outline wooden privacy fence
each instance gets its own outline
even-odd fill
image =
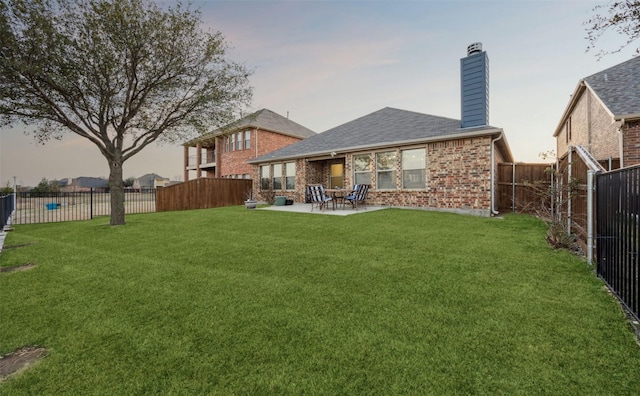
[[[212,208],[225,206],[242,205],[247,198],[247,194],[252,188],[252,180],[246,179],[199,178],[197,179],[165,187],[157,190],[156,199],[156,212]]]
[[[502,163],[498,165],[498,210],[502,212],[522,212],[535,213],[543,204],[548,205],[548,203],[542,201],[549,197],[545,194],[541,193],[549,188],[552,178],[552,174],[547,170],[554,165],[550,164],[534,163]]]

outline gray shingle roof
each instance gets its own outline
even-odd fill
[[[72,182],[75,186],[89,188],[104,188],[108,187],[108,180],[102,178],[90,177],[79,177],[73,179]]]
[[[272,152],[259,157],[248,162],[253,163],[265,162],[288,158],[297,158],[316,155],[324,155],[334,152],[353,151],[364,148],[396,145],[405,143],[425,141],[445,136],[497,128],[488,126],[484,127],[460,129],[461,120],[453,119],[386,107],[382,109]]]
[[[154,187],[154,181],[157,179],[164,179],[164,178],[154,173],[150,173],[152,174],[146,174],[138,178],[137,180],[141,188],[142,187]]]
[[[625,62],[604,70],[583,79],[605,104],[615,117],[640,113],[640,56],[637,56]]]
[[[216,130],[211,133],[202,136],[185,143],[186,146],[192,145],[200,141],[205,141],[219,135],[223,135],[230,132],[250,128],[256,128],[300,138],[305,138],[316,135],[315,132],[268,109],[263,109],[242,118]]]

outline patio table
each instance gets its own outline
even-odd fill
[[[339,188],[336,188],[332,189],[325,189],[325,191],[331,195],[333,203],[333,210],[337,209],[336,208],[336,202],[339,200],[343,201],[342,202],[343,210],[344,208],[344,199],[348,194],[352,192],[352,190],[350,189]]]

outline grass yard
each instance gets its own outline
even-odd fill
[[[126,226],[110,227],[106,217],[90,221],[17,226],[7,237],[0,261],[2,267],[34,263],[34,269],[0,274],[0,356],[27,345],[48,348],[47,356],[32,367],[0,384],[0,395],[31,394],[115,395],[134,394],[361,394],[500,394],[615,395],[640,393],[640,350],[620,308],[583,260],[564,252],[551,250],[544,241],[545,229],[541,222],[528,216],[510,215],[501,220],[422,211],[391,209],[342,217],[231,208],[129,215]]]

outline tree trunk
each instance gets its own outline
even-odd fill
[[[124,193],[124,185],[122,175],[123,175],[122,166],[122,158],[109,159],[110,176],[109,177],[110,199],[111,206],[110,225],[125,225]]]

